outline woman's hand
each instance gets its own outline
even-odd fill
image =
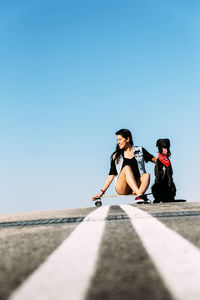
[[[156,163],[157,158],[155,157],[153,157],[151,161],[154,163]]]
[[[101,193],[95,195],[92,197],[92,201],[95,201],[97,197],[98,198],[101,197],[103,194],[103,192],[99,192]]]

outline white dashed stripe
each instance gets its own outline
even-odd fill
[[[199,285],[200,277],[200,250],[177,233],[167,227],[162,223],[147,213],[129,205],[121,205],[121,207],[128,215],[131,219],[131,223],[141,239],[147,251],[151,257],[154,263],[161,275],[166,285],[174,298],[178,300],[200,300],[200,289]]]
[[[105,224],[105,219],[108,213],[109,206],[104,206],[97,209],[84,218],[84,222],[80,223],[67,239],[58,247],[36,271],[11,295],[10,299],[15,300],[62,300],[83,300],[89,286],[90,280],[95,270],[97,256]],[[94,222],[88,222],[90,221],[96,221]]]

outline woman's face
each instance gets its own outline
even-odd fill
[[[127,139],[120,135],[117,135],[117,143],[120,149],[124,149],[125,148],[129,145],[129,138],[127,138]]]

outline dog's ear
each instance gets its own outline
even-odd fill
[[[170,147],[170,140],[168,139],[166,139],[164,140],[166,144],[168,147],[169,149]]]
[[[156,147],[158,147],[161,140],[162,139],[158,139],[156,143]]]

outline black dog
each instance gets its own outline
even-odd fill
[[[174,198],[176,194],[176,189],[175,185],[173,181],[173,172],[170,160],[169,159],[170,154],[171,156],[170,147],[170,140],[168,139],[158,139],[156,145],[158,148],[159,152],[157,160],[155,166],[155,182],[152,187],[152,193],[154,197],[155,198],[154,203],[165,202],[171,202],[175,201]]]

